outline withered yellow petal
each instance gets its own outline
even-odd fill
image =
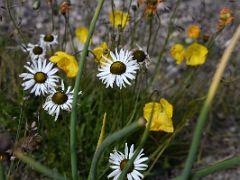
[[[151,127],[150,125],[150,131],[163,131],[171,133],[174,131],[172,120],[173,111],[173,107],[167,100],[162,98],[158,104],[158,102],[154,102],[146,103],[143,110],[144,112],[144,117],[147,121],[146,127],[148,124],[152,117]]]

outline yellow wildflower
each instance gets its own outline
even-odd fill
[[[86,27],[82,26],[81,26],[77,28],[76,27],[75,34],[76,36],[80,42],[80,43],[84,44],[86,42],[88,33],[88,29]]]
[[[150,131],[163,131],[171,133],[175,130],[174,129],[172,120],[173,112],[173,107],[166,99],[162,98],[158,104],[158,102],[154,102],[146,103],[143,110],[144,112],[144,118],[145,118],[147,122],[146,126],[148,126],[148,124],[151,118],[152,118],[151,126],[150,127]]]
[[[77,61],[75,57],[67,53],[61,51],[57,51],[54,56],[51,56],[49,60],[54,63],[56,63],[58,67],[66,73],[67,77],[72,78],[76,76],[78,71],[78,65]]]
[[[189,65],[193,66],[202,64],[204,63],[206,59],[206,55],[208,54],[208,49],[204,46],[200,44],[196,43],[194,43],[187,47],[187,48],[185,52],[186,64]]]
[[[106,62],[106,60],[101,56],[104,56],[108,58],[110,58],[110,51],[108,47],[106,42],[103,42],[100,46],[95,48],[94,50],[93,48],[93,53],[95,56],[95,61],[99,64],[101,64],[101,62]]]
[[[175,46],[174,44],[170,50],[170,53],[173,58],[175,59],[177,64],[179,64],[184,60],[185,52],[184,46],[180,44],[175,44]]]
[[[122,27],[120,28],[125,28],[129,21],[129,14],[121,11],[114,11],[110,13],[109,18],[110,23],[116,28]]]
[[[197,25],[190,25],[187,29],[187,34],[189,38],[197,39],[199,37],[200,33],[200,31],[201,31],[199,26]]]

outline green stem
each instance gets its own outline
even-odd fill
[[[75,57],[77,54],[77,48],[75,48],[74,42],[73,38],[74,40],[74,33],[72,31],[71,26],[69,21],[69,17],[66,17],[65,15],[65,21],[67,25],[69,33],[70,39],[69,37],[70,41],[74,54]]]
[[[163,47],[162,47],[160,52],[158,56],[157,64],[155,66],[154,73],[152,74],[156,74],[150,79],[150,82],[149,87],[151,87],[155,79],[155,77],[158,77],[158,72],[160,71],[158,71],[161,60],[163,55],[165,51],[165,49],[167,45],[171,34],[173,29],[172,28],[173,24],[173,20],[176,15],[177,9],[181,1],[182,0],[177,0],[175,7],[169,21],[167,33],[167,35],[164,42]]]
[[[134,162],[142,148],[148,136],[149,130],[150,129],[146,128],[142,137],[141,141],[139,145],[136,149],[131,159],[129,160],[124,168],[121,173],[118,179],[119,180],[125,180],[129,169]]]
[[[181,178],[181,180],[187,180],[189,179],[192,166],[196,158],[196,156],[200,142],[202,132],[207,119],[207,115],[209,111],[209,107],[210,107],[217,90],[218,87],[224,71],[234,48],[236,45],[240,36],[240,24],[237,29],[232,38],[231,42],[225,51],[223,55],[215,73],[211,84],[208,92],[207,99],[206,99],[202,108],[199,116],[197,120],[196,128],[194,132],[192,141],[188,156],[186,162]]]
[[[52,3],[50,5],[51,10],[50,14],[51,12],[51,16],[52,28],[52,33],[53,33],[55,28],[54,23],[54,7]]]
[[[199,170],[193,171],[190,176],[190,179],[195,179],[207,176],[208,175],[219,171],[231,168],[233,168],[240,165],[240,156],[238,156],[236,157],[230,158],[220,162],[214,164],[203,168]],[[178,178],[174,178],[174,180],[179,180],[182,178],[180,177],[176,177]]]
[[[211,165],[207,167],[201,169],[197,171],[194,171],[191,176],[191,179],[200,178],[200,177],[204,177],[212,173],[223,170],[229,168],[233,168],[240,165],[240,156],[239,156],[225,160],[221,162],[219,162],[213,165]]]
[[[147,48],[146,51],[149,52],[149,49],[152,36],[152,28],[153,22],[153,18],[151,18],[149,24],[149,35],[147,44]]]
[[[0,180],[5,180],[6,179],[5,176],[3,164],[2,160],[0,159]],[[1,155],[0,157],[1,158]]]
[[[96,180],[97,174],[97,165],[102,153],[103,153],[106,148],[107,147],[116,141],[119,140],[129,134],[134,132],[135,131],[139,128],[144,126],[145,124],[145,119],[144,121],[141,117],[137,122],[132,123],[131,125],[126,127],[119,131],[118,131],[107,137],[99,147],[95,153],[93,158],[89,175],[88,180]]]
[[[25,100],[23,100],[23,102],[21,106],[20,115],[18,123],[16,136],[15,141],[16,142],[19,140],[20,134],[22,123],[24,110],[25,104]],[[14,166],[15,161],[11,161],[10,166],[8,171],[7,176],[11,176],[10,175]]]
[[[64,50],[66,49],[67,35],[67,25],[66,18],[68,17],[64,16],[65,20],[64,25],[64,32],[61,44],[61,49]]]
[[[19,27],[17,24],[17,22],[15,20],[13,15],[11,11],[10,2],[9,0],[6,0],[6,8],[8,12],[9,18],[10,16],[10,19],[12,22],[19,35],[19,36],[24,44],[24,46],[22,47],[26,48],[26,44],[27,44]]]
[[[136,149],[133,155],[130,160],[129,160],[124,168],[121,173],[118,179],[118,180],[122,180],[126,179],[126,175],[127,175],[129,169],[134,162],[142,148],[144,144],[147,139],[151,125],[153,117],[154,110],[154,106],[156,105],[153,104],[151,112],[150,120],[149,121],[146,128],[145,129],[143,134],[139,145]]]
[[[127,124],[128,126],[131,122],[132,123],[133,120],[137,109],[139,99],[140,93],[140,88],[138,88],[136,97],[135,98],[134,108],[133,109],[129,120]],[[136,78],[137,80],[137,77]]]
[[[71,158],[72,178],[73,180],[77,180],[77,159],[76,142],[77,140],[76,135],[77,137],[76,130],[77,108],[77,102],[78,94],[80,87],[80,83],[82,75],[86,57],[88,53],[88,49],[93,32],[95,28],[96,23],[98,19],[99,14],[102,8],[104,1],[105,0],[99,0],[98,3],[95,13],[90,25],[89,31],[86,42],[85,43],[84,48],[82,52],[80,61],[79,62],[79,70],[76,79],[75,83],[73,99],[71,115],[70,124],[70,148]]]
[[[60,180],[64,180],[65,178],[61,175],[56,172],[54,171],[56,170],[52,170],[44,166],[38,162],[31,158],[23,154],[21,151],[17,150],[13,152],[14,156],[15,156],[22,161],[26,163],[30,166],[35,170],[53,179]]]
[[[24,100],[21,107],[19,120],[18,123],[17,132],[15,141],[18,141],[20,136],[21,127],[23,118],[23,113],[25,104],[25,100]]]
[[[153,54],[155,47],[157,41],[156,41],[158,34],[161,24],[161,22],[159,19],[158,23],[159,22],[155,32],[153,36],[153,42],[151,43],[151,47],[152,47],[151,51],[147,52],[150,54]]]

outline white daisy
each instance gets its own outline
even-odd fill
[[[44,46],[37,44],[33,44],[29,43],[26,49],[29,53],[32,60],[45,59],[46,53],[46,48]]]
[[[40,37],[40,44],[45,47],[49,48],[51,46],[58,44],[57,38],[59,37],[55,34],[41,34]]]
[[[48,64],[46,59],[43,60],[33,61],[31,62],[33,63],[28,62],[24,67],[27,69],[28,73],[23,73],[18,76],[22,78],[25,82],[21,83],[25,90],[31,89],[30,93],[34,93],[36,97],[37,96],[44,95],[51,89],[55,88],[59,78],[60,77],[54,74],[59,70],[57,68],[53,68],[54,64],[50,62]]]
[[[135,45],[139,48],[134,49],[132,55],[133,53],[133,59],[136,60],[137,60],[137,62],[141,65],[145,65],[146,68],[148,68],[148,67],[151,62],[150,56],[149,55],[146,50],[145,50],[137,44]]]
[[[103,58],[107,61],[105,62],[101,62],[101,66],[98,70],[101,72],[97,74],[97,76],[105,85],[106,83],[106,88],[110,86],[112,89],[113,87],[114,81],[121,90],[122,87],[126,87],[126,84],[130,85],[132,84],[128,81],[135,79],[135,76],[136,72],[139,68],[137,61],[132,59],[132,53],[126,50],[121,49],[119,53],[118,53],[116,48],[115,53],[111,52],[110,51],[111,59],[109,59],[103,56]]]
[[[61,110],[70,111],[71,111],[72,107],[73,97],[74,90],[71,90],[71,86],[69,86],[65,91],[65,87],[63,81],[61,82],[61,86],[59,90],[58,89],[54,89],[50,91],[50,94],[43,105],[43,109],[47,111],[48,111],[49,115],[54,116],[55,114],[55,121],[57,120]]]
[[[127,163],[132,157],[134,153],[134,145],[131,145],[130,149],[129,151],[128,146],[126,142],[125,144],[125,148],[124,155],[122,152],[114,150],[113,153],[110,153],[109,161],[111,164],[110,168],[114,169],[113,170],[113,172],[108,175],[108,179],[111,178],[113,178],[113,180],[117,180],[120,175],[122,171],[125,167]],[[148,165],[144,163],[142,163],[148,160],[148,157],[144,157],[143,149],[141,149],[141,150],[134,161],[132,166],[129,169],[127,175],[127,179],[130,180],[140,180],[144,177],[139,171],[147,170]]]

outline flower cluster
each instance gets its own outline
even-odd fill
[[[23,80],[22,86],[24,90],[28,91],[36,96],[45,96],[45,101],[41,107],[50,115],[54,116],[55,122],[62,111],[71,111],[72,107],[74,89],[70,86],[66,86],[58,73],[64,72],[67,78],[73,78],[77,76],[79,69],[76,57],[61,50],[55,51],[53,47],[58,44],[57,34],[41,34],[37,44],[27,44],[26,51],[28,52],[30,59],[25,66],[26,72],[19,75]],[[108,17],[113,31],[113,42],[109,44],[103,40],[98,47],[88,50],[97,64],[98,68],[96,75],[106,88],[117,88],[121,90],[127,86],[131,86],[134,80],[141,78],[136,76],[140,74],[142,69],[148,69],[152,61],[149,54],[149,43],[146,49],[136,44],[136,48],[132,48],[133,42],[130,49],[127,43],[121,47],[121,36],[130,23],[130,14],[119,10],[112,10]],[[109,158],[110,168],[114,170],[109,174],[107,178],[118,179],[127,164],[129,168],[126,175],[127,180],[143,179],[144,175],[140,172],[148,168],[147,163],[148,159],[143,152],[143,149],[134,152],[134,145],[128,146],[126,142],[124,152],[125,153],[115,150],[110,154]],[[176,43],[170,49],[170,54],[178,65],[185,60],[186,65],[193,66],[204,64],[208,53],[207,47],[199,43],[202,35],[201,26],[197,24],[190,24],[186,30],[187,38],[186,45]],[[146,125],[147,131],[162,131],[168,133],[174,133],[173,112],[173,105],[166,99],[162,98],[157,102],[155,101],[146,103],[143,108],[143,116],[146,121]],[[152,18],[157,14],[158,7],[164,2],[161,0],[138,0],[138,5],[144,7],[144,13],[145,17]],[[78,45],[84,45],[89,38],[89,32],[87,28],[83,26],[78,26],[75,30],[75,36],[70,45],[75,46],[74,40],[78,40]],[[217,29],[221,29],[232,22],[234,18],[231,10],[227,8],[223,8],[219,14],[220,18]],[[61,13],[66,16],[70,9],[70,4],[65,0],[60,7]],[[208,41],[206,34],[202,36]],[[82,51],[75,51],[75,55]],[[91,42],[95,41],[90,36]],[[131,161],[132,156],[136,158]],[[137,156],[133,156],[135,152]],[[117,40],[115,42],[115,35]]]
[[[114,83],[121,89],[127,85],[131,85],[131,80],[134,80],[137,72],[140,68],[141,65],[148,67],[148,66],[151,61],[149,56],[147,52],[143,50],[139,45],[138,48],[137,48],[130,51],[123,49],[117,50],[119,49],[115,49],[115,52],[110,51],[105,41],[100,46],[95,48],[93,51],[94,57],[95,55],[95,60],[99,65],[98,71],[99,69],[100,73],[96,74],[102,82],[107,85],[105,86],[113,88],[114,87]]]
[[[60,83],[60,78],[58,74],[60,69],[64,71],[68,77],[72,77],[76,76],[78,69],[77,61],[74,57],[66,53],[62,52],[56,52],[56,54],[48,59],[47,57],[47,53],[53,46],[57,44],[57,35],[53,34],[49,34],[43,35],[42,33],[38,44],[28,44],[27,51],[29,54],[31,60],[26,63],[25,68],[27,72],[23,73],[19,75],[23,80],[22,86],[24,90],[28,90],[36,96],[47,96],[46,101],[43,105],[43,109],[47,111],[50,115],[55,116],[55,121],[57,120],[61,110],[70,111],[72,106],[73,92],[72,87],[65,88],[64,85],[63,80],[61,80],[61,86]],[[54,63],[58,66],[56,68]]]
[[[208,49],[204,46],[200,44],[195,42],[196,43],[194,43],[190,45],[185,49],[183,45],[181,44],[175,44],[175,45],[171,47],[170,52],[171,56],[173,57],[177,64],[181,64],[184,59],[186,59],[186,64],[191,66],[195,66],[200,65],[204,63],[205,63],[206,57],[206,56],[208,53]]]

